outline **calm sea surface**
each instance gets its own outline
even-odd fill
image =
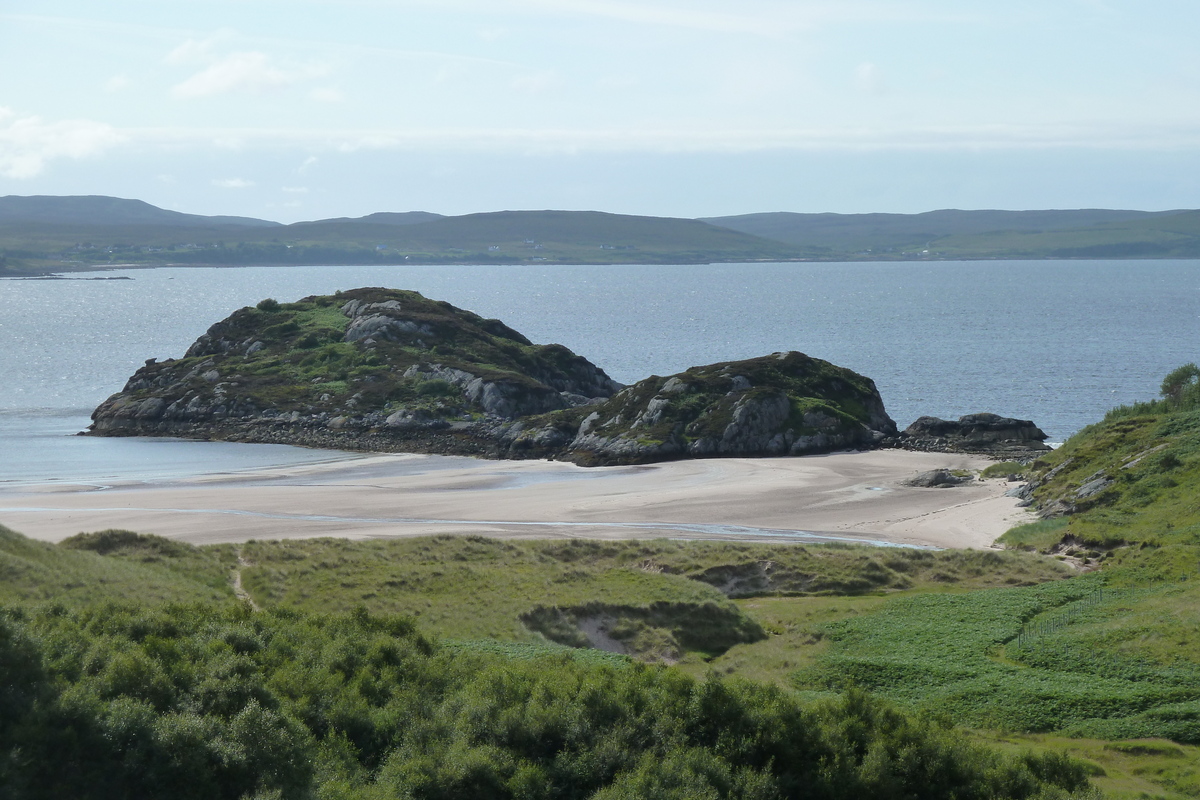
[[[345,267],[128,270],[80,276],[128,277],[132,280],[0,280],[0,482],[166,477],[345,457],[338,454],[278,446],[78,437],[92,408],[116,390],[146,358],[178,357],[210,325],[238,308],[270,296],[282,301],[368,285],[412,289],[507,323],[538,343],[561,342],[624,382],[713,362],[796,349],[873,377],[893,418],[902,428],[923,413],[948,418],[984,410],[1033,420],[1059,442],[1115,405],[1153,398],[1166,371],[1200,358],[1200,261],[1135,261],[735,264],[696,266],[529,266]]]

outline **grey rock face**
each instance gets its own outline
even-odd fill
[[[488,381],[467,371],[437,364],[423,366],[413,365],[404,372],[404,378],[421,378],[427,380],[441,380],[461,389],[466,401],[481,406],[488,415],[509,419],[537,414],[569,407],[573,404],[561,393],[544,386],[522,384],[512,381]]]
[[[619,392],[580,419],[574,438],[559,457],[586,463],[632,463],[682,457],[794,455],[851,447],[872,446],[897,432],[870,380],[799,353],[777,353],[763,358],[698,367],[668,378],[651,377]],[[839,409],[842,400],[849,400],[861,419]]]
[[[341,307],[341,313],[352,320],[342,339],[347,342],[357,342],[367,340],[402,341],[414,335],[432,337],[436,334],[428,324],[406,319],[402,316],[403,304],[397,300],[391,300],[373,303],[365,303],[361,300],[356,299],[348,302]]]
[[[1091,478],[1085,482],[1076,490],[1075,495],[1076,499],[1085,499],[1098,494],[1108,488],[1114,483],[1113,479],[1101,473]]]
[[[391,341],[403,341],[406,337],[417,335],[433,338],[434,332],[430,326],[384,314],[355,317],[344,334],[344,341],[353,342],[368,339]]]
[[[760,451],[778,454],[786,451],[783,445],[784,440],[780,427],[787,419],[791,412],[790,400],[784,392],[744,396],[734,405],[731,421],[722,433],[719,452],[732,454],[751,453]],[[741,376],[735,376],[733,385],[749,387],[749,382]]]

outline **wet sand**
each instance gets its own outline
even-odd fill
[[[351,460],[168,480],[80,484],[48,483],[0,488],[0,523],[36,539],[56,541],[79,532],[118,528],[161,535],[197,544],[317,536],[364,538],[443,534],[469,534],[503,537],[635,538],[656,537],[763,541],[850,541],[947,548],[985,548],[1011,526],[1034,518],[1003,494],[1010,486],[1002,480],[976,481],[955,488],[923,489],[901,485],[919,472],[940,467],[981,469],[991,462],[978,457],[888,450],[790,458],[702,459],[641,466],[590,468],[546,461],[486,461],[467,458],[408,455],[373,455]]]

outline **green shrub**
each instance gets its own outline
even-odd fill
[[[111,605],[77,612],[46,610],[0,616],[0,780],[7,799],[165,797],[241,800],[246,797],[545,797],[816,798],[903,797],[1024,800],[1049,791],[1060,797],[1087,790],[1086,778],[1070,761],[1001,755],[971,744],[939,722],[910,717],[860,691],[810,710],[779,689],[712,678],[699,682],[669,668],[588,663],[555,654],[516,659],[469,650],[443,649],[414,631],[410,621],[358,612],[336,617],[185,606],[148,610]]]

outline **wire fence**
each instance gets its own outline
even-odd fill
[[[1037,640],[1054,634],[1071,624],[1082,615],[1098,606],[1105,600],[1106,591],[1101,587],[1094,590],[1089,594],[1062,607],[1056,612],[1041,619],[1024,624],[1013,642],[1019,650],[1031,645]],[[1111,589],[1108,594],[1112,594]]]

